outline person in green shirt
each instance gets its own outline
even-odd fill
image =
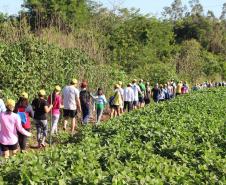
[[[146,88],[145,83],[144,85],[142,78],[139,82],[140,91],[139,94],[139,106],[140,108],[144,107],[145,103],[144,98],[146,95]]]

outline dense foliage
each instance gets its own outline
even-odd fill
[[[0,180],[6,184],[117,184],[225,184],[225,174],[226,164],[225,157],[226,153],[225,149],[225,129],[226,91],[225,87],[216,89],[206,90],[179,97],[171,101],[149,106],[142,110],[138,110],[116,119],[111,120],[101,126],[95,127],[88,127],[82,128],[80,134],[75,137],[68,140],[64,137],[65,143],[51,148],[39,153],[31,153],[17,156],[7,161],[2,161],[0,168]]]
[[[74,0],[70,1],[66,0],[25,0],[23,5],[27,9],[23,9],[18,16],[12,16],[0,15],[0,40],[8,45],[16,42],[16,48],[23,39],[32,38],[36,40],[44,40],[64,48],[74,48],[70,51],[76,54],[78,50],[83,53],[80,60],[87,55],[95,64],[112,65],[120,71],[127,74],[131,77],[139,77],[155,81],[163,81],[170,78],[181,79],[187,80],[193,83],[205,80],[217,81],[226,79],[226,21],[225,17],[226,13],[226,3],[222,8],[222,14],[218,19],[210,10],[205,14],[199,0],[193,0],[189,1],[189,7],[180,0],[174,0],[170,6],[164,8],[161,18],[141,14],[137,9],[120,9],[115,2],[113,11],[109,10],[92,0]],[[38,47],[46,53],[52,52],[45,47],[41,48],[42,47]],[[51,66],[49,63],[53,59],[47,58],[45,64]],[[34,44],[32,39],[28,43],[27,48]],[[94,64],[88,64],[92,68]],[[11,61],[15,59],[12,55]],[[18,53],[18,57],[22,56]],[[38,64],[31,64],[35,66]]]
[[[1,87],[4,91],[5,95],[12,97],[19,94],[23,91],[25,91],[29,93],[31,97],[35,95],[39,89],[44,88],[50,93],[55,85],[58,84],[62,86],[69,83],[74,76],[80,80],[89,79],[91,89],[93,90],[100,87],[107,89],[111,92],[111,87],[113,87],[114,82],[121,79],[126,81],[126,76],[124,72],[117,69],[116,67],[108,65],[96,65],[88,56],[76,49],[64,49],[36,40],[27,39],[17,43],[8,45],[0,44],[0,74],[1,78],[0,81]]]

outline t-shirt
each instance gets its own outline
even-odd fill
[[[140,91],[140,87],[136,84],[133,84],[132,88],[134,92],[134,101],[139,101],[139,99],[138,95]]]
[[[29,136],[31,136],[31,134],[24,129],[23,128],[21,124],[20,116],[14,113],[13,112],[9,114],[10,113],[3,112],[5,113],[0,113],[0,143],[4,145],[13,145],[17,143],[18,141],[18,137],[17,132],[19,132],[24,135]]]
[[[5,112],[6,110],[5,104],[4,103],[2,99],[0,99],[0,112]]]
[[[159,99],[159,96],[161,92],[159,88],[153,88],[152,91],[153,95],[153,99]]]
[[[124,101],[131,102],[135,101],[134,100],[134,93],[132,88],[130,87],[126,87],[124,90]]]
[[[60,113],[60,108],[62,101],[62,99],[60,95],[58,93],[57,95],[56,93],[55,98],[53,105],[52,111],[51,111],[53,115],[59,115]],[[48,103],[51,104],[51,96],[49,96],[48,99]]]
[[[77,109],[76,102],[76,98],[79,98],[79,91],[76,87],[72,86],[66,86],[65,88],[64,86],[63,93],[63,99],[64,109],[72,110],[76,110]]]
[[[177,93],[181,93],[182,88],[182,84],[180,82],[177,86],[176,91]]]
[[[91,96],[89,91],[85,90],[81,90],[79,96],[80,96],[80,100],[81,106],[85,106],[83,107],[88,106],[89,106],[91,101]]]
[[[47,120],[47,118],[45,110],[45,106],[48,106],[48,104],[46,100],[44,99],[40,99],[36,98],[38,99],[33,100],[32,105],[34,112],[34,119],[39,120]]]
[[[121,105],[122,103],[122,97],[119,89],[116,89],[115,92],[113,104],[117,106]]]
[[[105,95],[99,95],[101,96],[97,96],[96,101],[96,108],[99,109],[103,110],[104,108],[104,106],[107,102]]]
[[[141,92],[140,94],[139,92],[139,97],[144,97],[146,92],[146,89],[145,84],[141,83],[139,85]]]

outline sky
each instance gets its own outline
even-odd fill
[[[168,6],[174,1],[172,0],[95,0],[98,2],[102,3],[102,4],[110,9],[112,9],[113,5],[118,5],[122,8],[127,7],[125,8],[130,8],[134,7],[138,9],[140,9],[141,13],[154,15],[158,17],[162,15],[161,14],[163,7]],[[10,15],[13,14],[17,14],[18,11],[21,10],[21,5],[23,2],[23,0],[0,0],[0,12],[6,13]],[[200,0],[200,2],[203,6],[206,13],[208,10],[212,10],[217,17],[219,17],[221,13],[223,4],[226,3],[226,0]],[[184,4],[188,4],[188,0],[182,0]]]

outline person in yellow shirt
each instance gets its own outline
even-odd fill
[[[181,95],[182,86],[183,86],[182,82],[181,81],[177,84],[176,91],[176,95]]]
[[[111,118],[118,116],[120,116],[120,106],[122,103],[122,97],[120,91],[120,85],[116,84],[114,87],[115,91],[114,92],[114,97],[112,102],[111,113]]]

